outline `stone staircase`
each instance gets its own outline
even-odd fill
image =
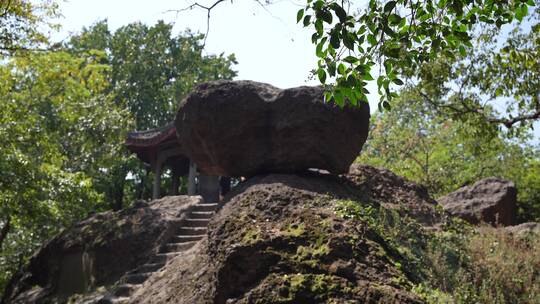
[[[162,246],[157,254],[150,258],[148,262],[128,272],[120,278],[115,288],[107,295],[100,299],[97,303],[102,304],[119,304],[130,303],[130,297],[149,277],[158,272],[172,259],[187,250],[193,247],[207,233],[207,226],[210,220],[213,216],[219,204],[212,204],[198,203],[188,215],[186,219],[181,222],[181,227],[178,228],[175,234],[167,243]]]

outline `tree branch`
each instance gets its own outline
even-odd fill
[[[503,124],[506,128],[510,129],[514,124],[525,121],[532,120],[536,120],[540,119],[540,106],[537,106],[535,112],[529,114],[525,114],[510,118],[498,117],[491,117],[485,114],[482,108],[472,108],[464,102],[460,102],[463,107],[464,108],[460,108],[452,104],[446,104],[437,102],[430,98],[426,93],[419,91],[419,94],[423,97],[425,101],[434,106],[438,108],[444,108],[448,109],[456,114],[460,115],[469,114],[475,114],[483,116],[486,121],[490,123],[497,124]]]
[[[199,8],[207,11],[207,18],[206,31],[202,47],[204,48],[206,44],[207,38],[209,33],[210,25],[211,11],[219,4],[227,0],[216,0],[212,5],[208,6],[203,5],[197,2],[194,3],[184,8],[176,10],[169,10],[165,11],[165,13],[170,12],[175,12],[178,17],[179,13],[196,8]]]
[[[540,119],[540,109],[535,112],[530,114],[521,115],[516,117],[510,118],[488,118],[487,121],[493,123],[499,123],[505,125],[508,129],[512,128],[513,125],[517,123],[529,120],[535,120]]]

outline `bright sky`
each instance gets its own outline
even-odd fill
[[[316,64],[314,49],[310,42],[310,32],[295,24],[296,12],[301,6],[288,1],[279,2],[265,9],[252,0],[237,0],[232,5],[230,1],[221,3],[212,10],[209,35],[206,47],[207,53],[218,54],[222,52],[235,54],[239,63],[236,68],[239,72],[238,79],[246,79],[267,82],[282,88],[306,84],[309,72]],[[206,29],[206,10],[194,9],[178,13],[170,12],[166,14],[167,10],[186,8],[191,2],[179,0],[69,0],[60,7],[65,19],[62,21],[64,38],[70,32],[77,32],[83,27],[106,18],[113,30],[130,22],[140,21],[151,25],[160,19],[175,23],[175,30],[178,34],[187,28],[204,33]],[[215,0],[207,1],[203,0],[199,3],[210,4]],[[317,84],[313,80],[309,84]]]
[[[235,53],[238,63],[236,67],[238,74],[237,79],[266,82],[278,87],[285,88],[303,85],[318,85],[318,80],[309,79],[310,72],[316,65],[315,49],[311,42],[311,32],[296,23],[296,12],[303,7],[304,0],[283,0],[269,6],[264,7],[253,0],[238,0],[233,3],[227,1],[219,4],[211,11],[210,30],[205,51],[210,54]],[[70,33],[80,31],[83,26],[88,26],[99,20],[108,19],[111,31],[132,22],[140,21],[150,25],[161,19],[175,24],[174,29],[178,34],[188,28],[202,33],[206,33],[206,11],[196,8],[178,13],[166,11],[186,8],[195,2],[183,0],[67,0],[61,6],[61,11],[64,17],[61,21],[63,28],[62,32],[54,36],[55,40],[65,39]],[[370,102],[372,110],[376,109],[378,95],[373,94]],[[201,4],[209,6],[216,0],[198,0]],[[376,87],[374,83],[368,89],[376,93]]]

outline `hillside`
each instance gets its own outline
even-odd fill
[[[449,220],[423,188],[385,170],[354,165],[349,174],[337,177],[319,172],[312,172],[299,175],[273,174],[256,176],[242,183],[226,196],[199,239],[195,238],[192,248],[176,254],[168,254],[161,268],[149,270],[140,282],[126,285],[118,271],[107,278],[96,279],[103,270],[114,265],[131,272],[155,257],[186,222],[201,204],[195,199],[181,196],[162,199],[115,214],[98,214],[62,234],[44,246],[33,258],[33,263],[14,282],[3,303],[318,303],[427,303],[474,294],[482,296],[471,282],[462,281],[459,285],[452,285],[458,277],[479,266],[473,258],[463,259],[467,250],[482,250],[486,248],[471,248],[463,237],[472,231],[471,227],[459,221]],[[494,286],[482,281],[483,292],[513,287],[500,296],[509,303],[533,303],[540,295],[538,272],[539,258],[535,252],[540,248],[538,239],[531,235],[530,239],[520,241],[501,229],[481,228],[482,239],[498,237],[501,252],[491,244],[492,256],[487,253],[482,267],[487,271],[499,266],[497,259],[521,247],[520,257],[511,256],[510,267],[521,267],[520,280],[507,287],[504,274],[492,275]],[[93,257],[102,248],[108,248],[109,259],[92,260],[93,270],[71,268],[71,279],[90,277],[80,294],[67,294],[58,271],[50,271],[58,268],[67,252]],[[46,259],[48,253],[58,257],[47,270],[31,267]],[[136,236],[151,228],[160,236],[151,241]],[[133,220],[134,212],[150,214],[150,210],[154,211],[147,221]],[[125,226],[127,221],[131,230],[113,238],[111,232]],[[128,263],[120,262],[132,256],[139,256]],[[128,297],[125,293],[126,286],[132,286]],[[157,225],[157,218],[169,218]],[[82,230],[86,233],[83,238],[77,237]],[[121,245],[124,251],[115,250]]]

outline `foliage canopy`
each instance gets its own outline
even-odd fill
[[[317,73],[319,80],[324,84],[331,78],[335,78],[335,85],[327,95],[327,99],[332,99],[342,106],[346,100],[355,105],[358,101],[367,101],[367,82],[376,81],[381,99],[379,107],[389,109],[391,100],[398,96],[391,84],[401,85],[405,82],[399,78],[407,70],[413,69],[442,55],[452,58],[458,54],[464,55],[472,46],[472,32],[476,24],[492,24],[499,28],[515,20],[521,21],[527,14],[530,6],[534,5],[534,0],[515,0],[509,1],[487,0],[427,0],[400,0],[384,1],[370,0],[368,6],[357,14],[352,1],[316,0],[307,0],[306,7],[297,12],[297,21],[314,30],[312,41],[316,46],[316,54],[319,58]],[[379,65],[379,76],[375,79],[372,69]]]

